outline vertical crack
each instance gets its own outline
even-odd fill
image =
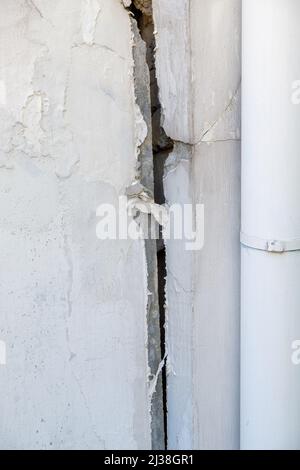
[[[130,10],[133,17],[133,30],[135,38],[134,55],[135,69],[135,82],[139,80],[139,84],[135,83],[136,99],[149,129],[147,137],[141,149],[140,162],[140,176],[142,185],[153,193],[155,203],[161,205],[165,203],[165,199],[163,182],[165,162],[173,148],[173,141],[167,137],[161,125],[161,105],[159,99],[159,91],[156,73],[155,53],[156,45],[152,12],[152,0],[133,0],[130,6]],[[166,265],[166,249],[160,228],[159,240],[146,240],[146,254],[148,266],[148,289],[151,294],[148,306],[148,348],[149,364],[152,380],[150,384],[155,384],[151,394],[152,438],[152,449],[168,449],[167,393],[167,383],[166,360],[167,353],[165,328],[166,320],[166,278],[167,274]],[[145,57],[141,50],[140,38],[142,38],[143,45],[146,49],[147,72],[150,77],[150,107],[145,96],[149,95],[149,83],[138,79],[145,61]]]

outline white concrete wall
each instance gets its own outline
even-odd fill
[[[151,411],[151,399],[162,400],[159,392],[161,367],[157,337],[148,342],[149,330],[158,332],[157,294],[148,288],[157,288],[155,246],[141,241],[100,241],[96,236],[96,209],[102,202],[117,206],[118,199],[133,182],[153,183],[151,175],[142,173],[151,167],[150,113],[144,100],[145,65],[138,55],[143,49],[126,8],[132,3],[128,0],[12,0],[0,3],[0,345],[6,345],[5,361],[0,359],[0,449],[146,449],[156,445],[161,437],[162,407],[158,400]],[[174,148],[165,165],[165,195],[168,203],[200,203],[205,205],[205,245],[201,252],[186,252],[185,242],[167,242],[167,271],[168,433],[170,449],[231,449],[239,447],[239,313],[240,141],[240,0],[153,0],[156,41],[156,61],[164,130],[174,142]],[[136,1],[137,6],[149,7],[149,2]],[[138,164],[140,152],[144,152],[144,160]]]
[[[168,435],[170,448],[217,449],[235,449],[239,447],[239,295],[240,247],[239,243],[240,215],[240,27],[241,0],[154,0],[154,11],[157,33],[157,68],[163,114],[163,125],[166,132],[175,142],[174,152],[166,163],[165,188],[167,202],[191,201],[205,205],[205,243],[203,251],[188,253],[182,244],[167,241],[167,303],[168,317],[167,330],[169,375],[168,380]]]
[[[96,238],[96,207],[102,203],[114,203],[136,177],[137,146],[141,141],[136,123],[140,117],[135,102],[133,80],[132,35],[129,15],[119,0],[10,0],[0,2],[0,81],[1,85],[0,132],[0,334],[7,347],[6,365],[0,367],[0,448],[5,449],[98,449],[147,448],[151,447],[150,410],[147,381],[148,372],[146,319],[147,297],[147,268],[143,242],[119,241],[101,241]]]

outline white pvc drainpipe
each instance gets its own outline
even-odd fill
[[[300,366],[292,363],[293,343],[300,338],[300,108],[297,104],[297,82],[300,78],[300,0],[243,0],[243,91],[242,114],[243,119],[242,146],[242,264],[241,399],[241,448],[246,449],[300,449]]]

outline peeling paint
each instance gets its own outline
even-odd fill
[[[136,20],[132,17],[131,21],[132,29],[132,46],[134,69],[135,116],[136,142],[136,154],[137,162],[135,178],[127,188],[126,193],[129,198],[128,205],[129,211],[144,232],[146,225],[148,230],[152,231],[152,227],[144,223],[150,221],[161,221],[161,207],[155,204],[153,196],[154,188],[151,109],[150,86],[150,74],[146,59],[146,46],[141,36]],[[155,375],[161,362],[161,342],[157,276],[157,269],[156,240],[151,238],[147,232],[145,244],[145,251],[147,267],[147,285],[148,291],[147,314],[147,323],[148,373],[148,385],[151,389],[151,377]],[[158,374],[153,392],[148,395],[151,420],[151,437],[153,449],[164,449],[164,425],[162,387],[162,377]]]
[[[138,153],[148,131],[135,97],[132,28],[130,16],[121,3],[114,0],[104,1],[66,0],[55,2],[21,0],[17,2],[0,2],[0,79],[4,90],[0,116],[0,211],[1,258],[0,285],[0,327],[6,340],[9,367],[1,367],[0,421],[0,447],[4,449],[150,449],[152,439],[148,381],[147,316],[149,308],[146,249],[143,241],[99,241],[95,235],[97,207],[103,203],[117,204],[118,198],[136,178]]]
[[[153,377],[149,382],[149,397],[151,401],[155,392],[156,392],[158,381],[159,378],[165,365],[167,358],[166,354],[165,356],[161,362],[160,363],[156,373]]]

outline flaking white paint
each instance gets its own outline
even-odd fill
[[[0,331],[7,344],[7,365],[0,368],[0,448],[5,449],[132,449],[151,447],[151,428],[148,378],[147,335],[147,268],[144,243],[140,241],[99,241],[96,237],[96,208],[102,203],[117,204],[118,198],[135,179],[138,148],[145,135],[145,126],[136,105],[133,81],[132,31],[129,14],[118,0],[38,0],[32,1],[14,0],[0,3],[0,76],[6,91],[0,114],[0,232],[1,239],[0,269]]]

